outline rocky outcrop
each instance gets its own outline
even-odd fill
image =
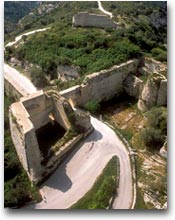
[[[157,73],[153,73],[155,74],[150,75],[143,89],[140,97],[138,103],[138,108],[142,111],[146,111],[150,109],[154,106],[161,105],[166,105],[167,100],[166,99],[166,78],[162,75]]]
[[[123,84],[124,88],[128,95],[133,96],[131,97],[139,98],[140,95],[142,91],[144,84],[144,82],[137,77],[132,74],[129,74],[125,79],[123,82]]]
[[[74,67],[66,65],[60,65],[57,67],[57,71],[58,79],[64,82],[77,79],[79,78],[78,70]]]
[[[94,14],[85,12],[81,12],[77,14],[73,17],[73,26],[78,27],[92,27],[109,28],[117,28],[117,24],[114,22],[109,18],[105,15],[98,14]]]
[[[158,90],[158,92],[157,105],[160,106],[168,104],[167,103],[167,79],[163,80],[160,82],[159,92]]]
[[[164,75],[166,74],[167,70],[167,65],[166,65],[163,63],[152,58],[146,57],[143,62],[144,62],[144,64],[140,69],[140,73],[143,75],[149,75],[153,73],[160,73]]]

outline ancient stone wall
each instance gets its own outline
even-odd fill
[[[96,14],[92,14],[85,12],[81,12],[79,13],[73,17],[73,26],[77,27],[81,26],[82,27],[93,27],[108,28],[116,28],[117,26],[118,25],[105,15]]]
[[[52,154],[44,155],[42,156],[38,142],[36,134],[36,130],[42,127],[47,124],[51,120],[56,121],[63,127],[68,131],[70,127],[82,126],[81,138],[83,138],[84,133],[85,133],[92,129],[89,115],[84,113],[80,114],[75,114],[69,103],[55,91],[52,91],[45,93],[43,91],[39,91],[32,94],[27,97],[23,97],[19,102],[13,103],[10,107],[10,125],[12,138],[20,161],[27,173],[31,181],[36,183],[40,181],[53,170],[60,161],[60,158],[72,148],[75,144],[78,137],[74,137],[73,143],[70,139],[70,143],[66,143],[54,152],[53,152],[51,148]],[[74,114],[75,120],[79,122],[78,126],[70,123],[74,123],[69,120],[68,111]],[[54,160],[55,156],[59,160]],[[78,121],[82,120],[82,123]],[[46,156],[47,160],[44,160]]]
[[[27,97],[21,99],[22,103],[26,109],[29,115],[29,117],[35,128],[36,129],[37,129],[45,125],[49,122],[49,118],[48,116],[53,110],[52,102],[50,98],[49,100],[44,94],[43,91],[40,91],[36,93]]]
[[[60,94],[66,98],[66,99],[70,99],[73,101],[74,105],[80,106],[84,106],[88,101],[93,100],[97,101],[99,102],[108,100],[112,98],[113,96],[118,95],[124,91],[123,81],[129,73],[135,73],[137,70],[138,64],[138,60],[134,59],[136,60],[131,60],[118,66],[116,65],[108,69],[95,73],[86,76],[82,84],[77,86],[75,86],[66,90],[61,91]]]
[[[146,111],[150,109],[155,106],[162,106],[167,104],[167,80],[164,75],[163,75],[159,73],[154,73],[149,76],[144,86],[138,101],[138,106],[139,110],[144,111]]]

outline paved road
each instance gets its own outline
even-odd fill
[[[9,42],[9,43],[5,45],[5,47],[14,45],[15,44],[19,41],[20,41],[23,36],[27,36],[33,34],[37,32],[41,32],[46,30],[50,28],[49,27],[47,28],[39,29],[35,30],[25,33],[24,33],[20,35],[15,38],[15,41],[11,42]]]
[[[47,199],[33,206],[32,205],[24,208],[49,209],[67,209],[78,200],[91,188],[97,177],[100,174],[107,163],[113,155],[117,155],[120,160],[120,178],[118,196],[115,200],[113,206],[114,209],[129,209],[132,202],[132,183],[130,162],[129,160],[128,153],[123,144],[116,135],[113,130],[103,123],[95,118],[91,117],[92,123],[95,129],[78,147],[64,162],[61,166],[59,166],[52,176],[42,185],[40,190],[42,195]]]
[[[32,93],[36,92],[37,90],[36,88],[28,78],[23,75],[15,69],[11,67],[7,64],[4,64],[4,77],[10,82],[11,82],[12,85],[24,96],[25,96]]]
[[[97,1],[98,3],[99,10],[100,10],[104,13],[110,16],[111,19],[113,16],[114,15],[110,12],[105,10],[102,5],[101,2],[102,1]]]

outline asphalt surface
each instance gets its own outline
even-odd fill
[[[113,155],[118,155],[120,162],[120,178],[119,185],[118,194],[115,199],[113,205],[113,209],[129,209],[131,205],[132,201],[132,181],[130,161],[129,159],[128,152],[123,144],[111,128],[110,128],[105,124],[95,118],[91,117],[91,122],[95,129],[67,158],[56,170],[48,180],[41,186],[40,191],[43,197],[43,201],[35,205],[31,205],[24,208],[31,209],[29,208],[42,209],[66,209],[68,208],[82,197],[93,185],[96,179]]]
[[[11,67],[7,64],[4,64],[4,77],[10,81],[17,89],[20,93],[24,96],[31,94],[37,91],[36,87],[35,87],[29,79],[23,75],[18,71],[15,69]]]

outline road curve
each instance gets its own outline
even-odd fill
[[[120,162],[120,177],[118,195],[114,200],[113,209],[129,209],[131,205],[132,201],[132,181],[130,161],[129,159],[128,152],[123,144],[120,140],[116,135],[114,131],[105,124],[95,118],[91,117],[91,122],[94,127],[94,131],[77,147],[57,169],[45,183],[41,186],[40,191],[43,197],[46,198],[42,202],[35,205],[31,205],[24,208],[27,209],[33,208],[38,209],[66,209],[68,208],[77,201],[91,188],[95,181],[98,175],[100,174],[107,163],[112,157],[114,155],[118,155]]]
[[[100,10],[104,13],[110,16],[111,19],[113,16],[114,15],[110,12],[105,10],[102,5],[101,2],[102,1],[97,1],[98,3],[99,10]]]

